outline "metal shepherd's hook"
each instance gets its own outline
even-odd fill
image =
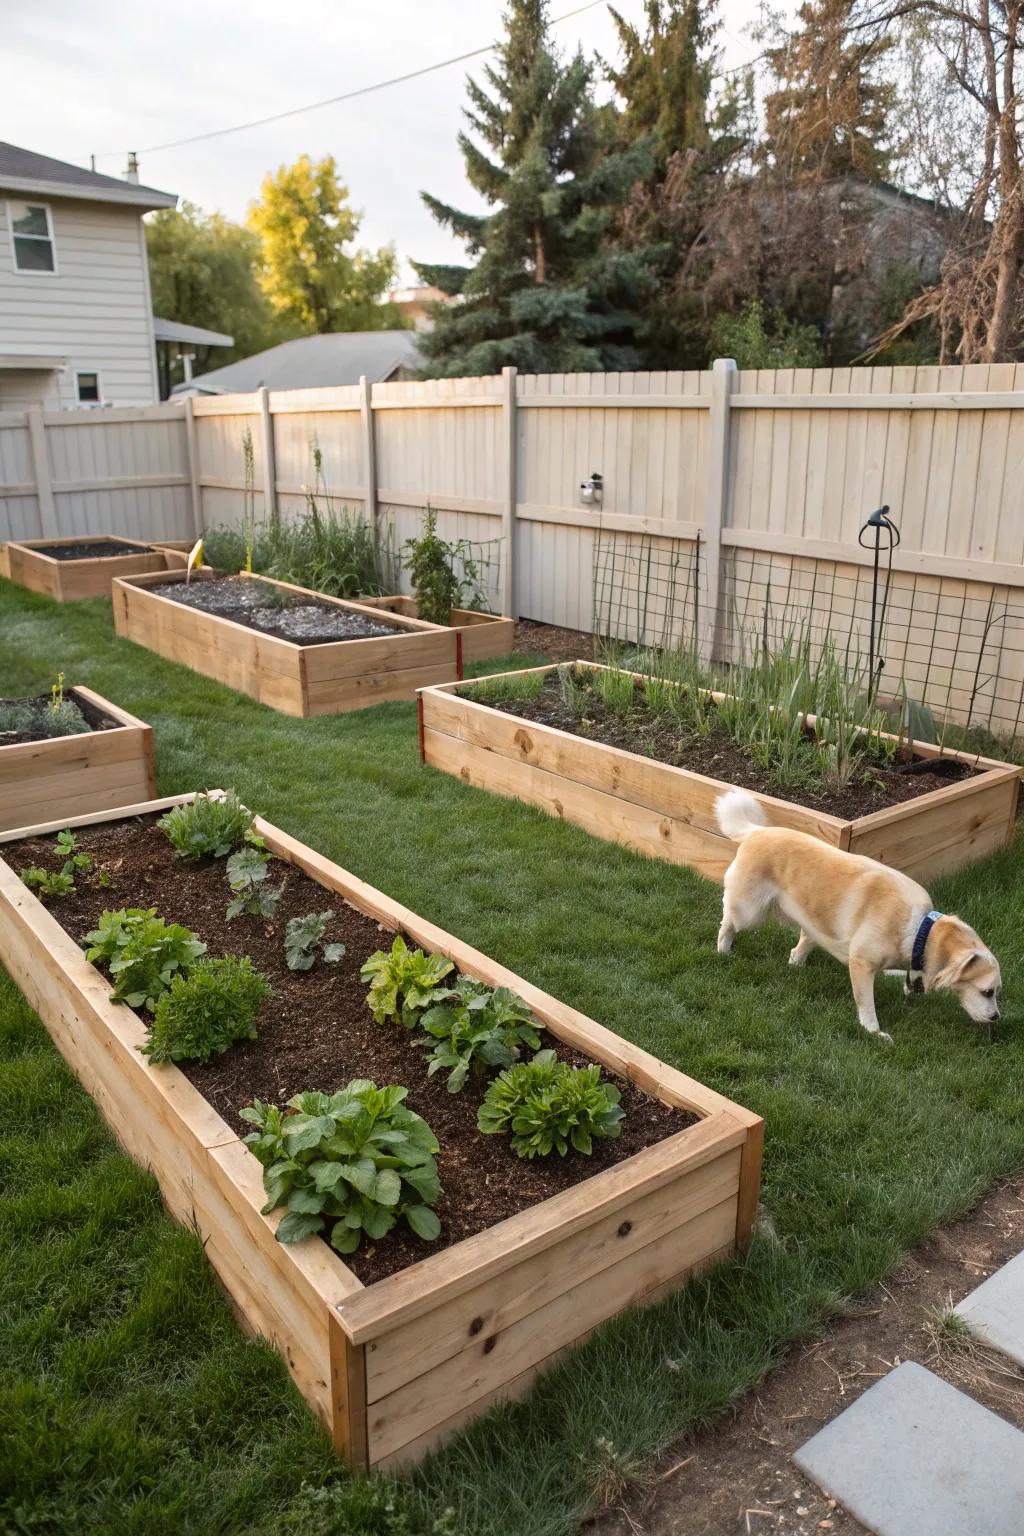
[[[871,547],[865,535],[873,536],[873,571],[869,652],[870,699],[875,697],[886,660],[879,654],[891,579],[892,563],[892,551],[900,544],[900,532],[889,516],[889,505],[884,505],[871,514],[859,531],[858,542],[861,547]],[[884,594],[879,608],[879,583],[880,553],[884,546],[888,551],[888,566]],[[887,544],[882,545],[883,529],[888,533]]]

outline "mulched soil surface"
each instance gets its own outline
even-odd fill
[[[210,955],[249,955],[274,988],[258,1019],[258,1039],[240,1042],[210,1063],[180,1063],[190,1080],[240,1136],[251,1130],[237,1113],[254,1099],[283,1102],[303,1090],[335,1091],[353,1078],[369,1077],[381,1085],[399,1083],[410,1087],[407,1105],[426,1119],[442,1146],[437,1161],[444,1194],[436,1208],[442,1224],[442,1238],[431,1244],[419,1239],[401,1222],[377,1247],[365,1247],[345,1260],[367,1284],[524,1210],[694,1123],[695,1117],[663,1105],[616,1077],[626,1114],[619,1138],[597,1143],[590,1158],[575,1153],[527,1162],[514,1155],[505,1137],[480,1135],[475,1120],[488,1080],[472,1080],[458,1096],[447,1093],[444,1074],[426,1076],[426,1053],[401,1025],[378,1026],[367,1008],[359,968],[374,951],[389,947],[393,935],[291,866],[275,860],[271,883],[285,886],[273,923],[244,916],[229,924],[224,915],[229,893],[223,860],[192,864],[179,859],[151,817],[78,830],[79,845],[112,877],[110,887],[100,889],[94,876],[79,877],[76,894],[50,902],[51,912],[79,943],[105,909],[153,905],[168,922],[182,922],[207,944]],[[326,941],[346,944],[346,954],[338,964],[317,963],[311,972],[289,972],[284,961],[283,936],[288,918],[332,908]],[[32,864],[57,867],[52,838],[36,838],[8,846],[4,856],[19,870]],[[542,1043],[576,1066],[589,1059],[544,1036]]]
[[[290,595],[285,606],[269,600],[267,594],[278,590],[244,578],[225,576],[184,583],[180,582],[149,586],[147,590],[183,605],[216,615],[266,634],[299,644],[310,645],[410,633],[401,626],[368,617],[315,599]]]
[[[538,654],[554,662],[559,662],[594,659],[595,636],[590,633],[521,619],[516,622],[515,637],[515,651]]]
[[[153,547],[146,545],[127,545],[114,540],[93,540],[80,543],[48,546],[28,546],[37,552],[60,561],[128,556],[151,552]]]
[[[972,767],[949,758],[931,763],[921,760],[893,766],[872,762],[868,782],[853,783],[838,790],[794,788],[775,784],[765,769],[753,761],[730,737],[723,727],[715,727],[707,735],[682,734],[678,725],[666,724],[649,714],[638,685],[636,706],[626,715],[615,713],[595,694],[589,695],[584,726],[564,698],[557,674],[550,675],[537,699],[514,698],[503,702],[487,701],[488,706],[523,719],[559,728],[567,732],[781,799],[850,820],[972,777]],[[471,684],[463,691],[472,698]]]
[[[1024,1374],[1006,1358],[974,1341],[943,1338],[934,1316],[959,1301],[1024,1247],[1024,1178],[1017,1178],[987,1196],[969,1216],[946,1228],[902,1261],[895,1273],[776,1370],[718,1428],[675,1443],[651,1471],[649,1483],[584,1527],[588,1536],[860,1536],[865,1528],[792,1465],[792,1453],[902,1360],[916,1361],[1017,1427],[1024,1430]]]
[[[50,696],[47,694],[28,699],[6,700],[0,699],[0,705],[13,703],[27,705],[40,722],[38,728],[21,731],[0,731],[0,747],[60,738],[46,728],[50,715]],[[87,701],[67,696],[92,731],[118,728],[121,723]]]

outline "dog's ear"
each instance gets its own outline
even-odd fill
[[[970,948],[957,957],[936,974],[932,983],[933,989],[949,989],[967,979],[967,973],[971,966],[984,958],[983,953],[976,949]]]

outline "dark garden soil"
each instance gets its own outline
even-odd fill
[[[859,1536],[865,1528],[792,1465],[792,1453],[901,1361],[915,1360],[1019,1428],[1024,1429],[1024,1373],[1005,1357],[969,1338],[944,1337],[934,1318],[952,1303],[957,1303],[1024,1247],[1024,1178],[1017,1178],[986,1196],[970,1215],[941,1231],[902,1261],[894,1274],[809,1343],[797,1349],[715,1429],[676,1443],[666,1451],[642,1484],[582,1528],[590,1536]]]
[[[11,731],[0,730],[0,746],[18,745],[48,739],[58,739],[62,736],[118,728],[122,723],[85,700],[66,693],[65,698],[85,723],[87,730],[79,732],[67,731],[54,732],[51,725],[52,716],[50,694],[30,698],[10,700],[0,699],[0,707],[11,704],[25,707],[34,721],[26,729]]]
[[[190,582],[172,582],[150,586],[146,590],[181,604],[227,619],[271,636],[303,645],[311,645],[410,633],[400,625],[344,609],[316,598],[284,593],[279,589],[239,576],[216,576]]]
[[[564,698],[557,673],[551,673],[537,699],[513,698],[503,701],[484,700],[488,706],[517,717],[558,728],[585,739],[596,741],[836,816],[852,819],[904,802],[973,776],[973,767],[951,758],[937,760],[915,759],[893,765],[872,761],[861,781],[839,788],[780,785],[729,736],[724,726],[716,725],[706,734],[691,733],[650,714],[638,684],[633,708],[626,713],[615,712],[596,694],[590,691],[583,716],[579,718]],[[461,691],[473,698],[471,684]]]
[[[515,651],[538,654],[554,662],[589,660],[594,658],[595,635],[587,632],[545,624],[522,618],[516,622],[515,638]]]
[[[152,545],[131,545],[109,539],[100,539],[73,544],[51,545],[29,545],[34,551],[60,561],[87,559],[121,557],[153,552]]]
[[[377,1025],[368,1009],[359,967],[378,949],[391,947],[392,934],[290,865],[275,860],[272,884],[285,886],[273,922],[246,916],[227,923],[224,910],[229,896],[224,860],[189,863],[177,857],[153,818],[138,819],[78,829],[79,848],[94,856],[94,873],[78,879],[77,893],[47,903],[55,918],[80,943],[104,910],[130,906],[156,907],[160,917],[187,925],[207,945],[210,956],[249,955],[274,988],[257,1021],[258,1039],[240,1042],[212,1062],[179,1064],[196,1087],[240,1136],[251,1130],[237,1113],[254,1099],[282,1103],[304,1090],[335,1091],[354,1078],[369,1077],[379,1085],[402,1084],[410,1089],[407,1105],[425,1118],[441,1145],[437,1161],[443,1192],[437,1208],[443,1231],[438,1242],[425,1243],[401,1223],[375,1247],[365,1246],[345,1260],[367,1284],[522,1211],[694,1123],[696,1117],[663,1105],[617,1077],[626,1113],[618,1139],[596,1142],[594,1153],[525,1161],[514,1155],[505,1137],[479,1134],[475,1119],[488,1080],[471,1080],[458,1096],[447,1093],[444,1072],[427,1079],[425,1050],[415,1043],[418,1034],[395,1024]],[[347,947],[338,964],[317,963],[308,973],[287,970],[282,938],[289,917],[332,909],[326,937]],[[53,838],[36,838],[10,845],[4,854],[17,870],[36,864],[57,867]],[[590,1059],[545,1036],[542,1043],[576,1066]],[[112,882],[102,889],[96,877],[104,869]]]

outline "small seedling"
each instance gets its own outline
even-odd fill
[[[256,841],[251,832],[253,814],[242,803],[233,789],[219,798],[204,792],[196,795],[192,802],[174,806],[157,824],[181,857],[196,860],[206,857],[225,857],[244,841]]]
[[[276,888],[268,886],[269,856],[263,848],[250,844],[229,856],[226,867],[229,885],[235,894],[226,909],[226,917],[229,922],[239,916],[246,915],[269,919],[273,917],[283,890],[283,884]]]
[[[347,949],[343,943],[322,943],[328,922],[334,917],[334,911],[329,909],[319,913],[312,913],[290,919],[285,932],[285,951],[288,968],[292,970],[308,970],[313,967],[319,950],[322,959],[328,963],[337,963],[344,955]]]
[[[35,889],[41,897],[57,897],[75,893],[76,888],[75,879],[76,874],[86,872],[92,868],[93,860],[87,852],[74,852],[77,847],[77,839],[70,829],[66,829],[57,835],[55,842],[56,852],[63,857],[64,861],[60,871],[51,871],[39,866],[31,866],[21,871],[21,880],[31,889]]]

